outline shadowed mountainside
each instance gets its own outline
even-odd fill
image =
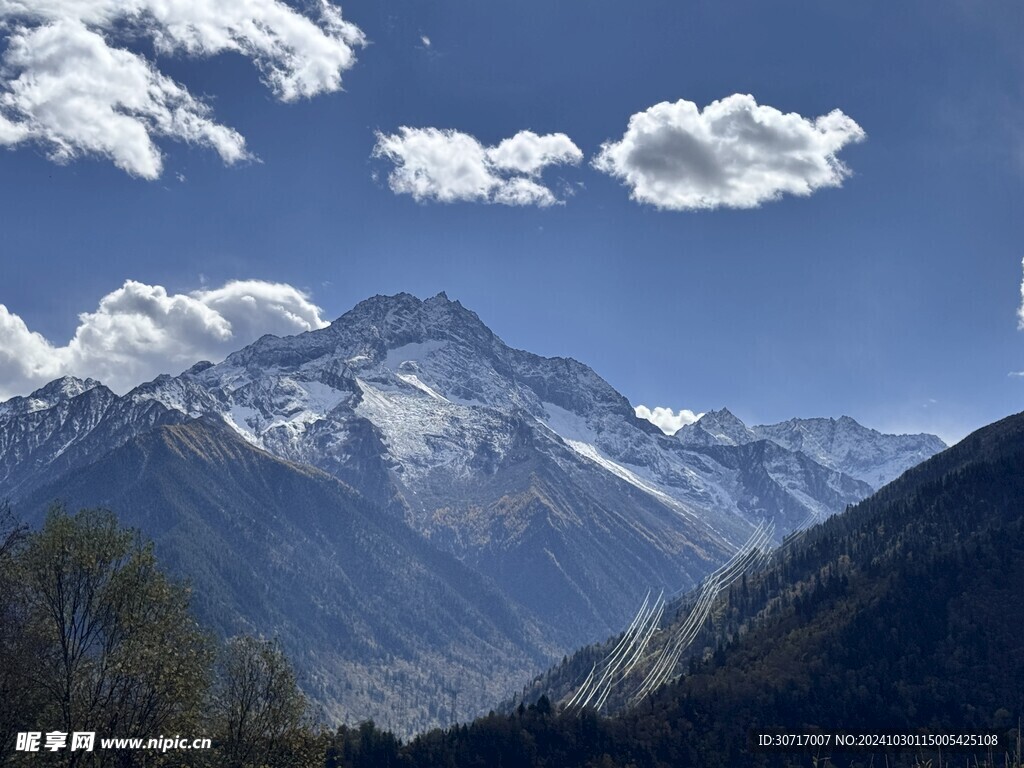
[[[303,686],[339,720],[372,715],[406,729],[449,721],[449,691],[457,690],[465,713],[481,710],[549,656],[541,629],[494,586],[326,473],[278,459],[242,440],[234,431],[214,420],[199,420],[150,431],[39,491],[18,507],[37,518],[51,501],[59,498],[71,508],[101,506],[113,510],[124,524],[142,529],[154,540],[162,563],[191,581],[196,609],[207,624],[226,636],[246,632],[279,637],[304,674]],[[405,712],[402,722],[393,721],[394,712]]]

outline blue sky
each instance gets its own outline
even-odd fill
[[[78,0],[82,27],[147,60],[209,108],[205,118],[242,136],[251,159],[228,163],[233,138],[152,138],[163,156],[159,175],[127,172],[94,151],[55,163],[53,141],[30,135],[0,151],[0,304],[55,348],[66,346],[87,314],[130,279],[177,296],[218,289],[234,279],[293,285],[331,321],[366,296],[407,291],[425,298],[442,290],[477,312],[507,343],[542,354],[571,356],[588,363],[635,404],[704,410],[726,406],[751,423],[843,413],[884,431],[933,431],[948,440],[1022,408],[1024,337],[1018,329],[1024,237],[1024,5],[1018,2],[813,3],[809,2],[560,2],[525,0],[516,4],[354,0],[334,7],[366,37],[364,46],[348,31],[355,62],[338,68],[343,91],[322,83],[317,94],[288,100],[262,80],[252,52],[154,50],[151,36],[118,37],[87,11],[105,1]],[[631,117],[664,102],[690,101],[698,108],[747,93],[762,107],[813,120],[838,109],[867,135],[831,153],[850,173],[805,195],[786,194],[756,206],[676,210],[633,199],[624,180],[591,165],[604,143],[622,141]],[[548,206],[420,199],[391,189],[395,158],[373,154],[380,137],[396,136],[402,126],[460,132],[491,148],[523,131],[564,135],[582,156],[524,175],[562,201]],[[11,85],[20,73],[11,38],[59,21],[8,11],[2,116],[24,127]],[[0,392],[19,393],[35,380],[18,367],[25,333],[0,337]],[[247,332],[282,331],[280,320],[255,318],[222,343],[240,347]],[[233,3],[178,0],[184,15]],[[663,144],[657,162],[674,163],[675,144]],[[315,20],[315,6],[291,6]],[[170,356],[170,373],[186,367]]]

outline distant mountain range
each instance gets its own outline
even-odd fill
[[[840,511],[944,447],[936,436],[885,436],[847,419],[809,419],[750,429],[726,410],[714,411],[670,437],[636,415],[630,403],[590,368],[570,358],[545,358],[508,347],[469,310],[442,294],[425,301],[403,294],[366,300],[325,329],[286,338],[266,336],[217,364],[199,363],[177,377],[162,376],[120,397],[96,381],[67,378],[0,405],[0,495],[33,520],[51,499],[108,507],[155,539],[161,557],[193,580],[206,616],[224,633],[245,630],[281,635],[306,675],[307,689],[337,718],[373,717],[405,731],[482,709],[557,654],[622,628],[647,589],[674,591],[691,587],[730,556],[764,520],[775,524],[775,538]],[[437,706],[439,690],[463,703]]]
[[[934,435],[887,435],[865,427],[846,415],[837,419],[828,418],[794,419],[774,425],[748,427],[726,409],[706,413],[695,423],[683,427],[674,435],[686,445],[742,445],[766,439],[790,451],[801,452],[821,465],[862,481],[876,490],[947,446]]]

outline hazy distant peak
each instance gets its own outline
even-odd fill
[[[861,424],[851,417],[845,415],[838,418],[791,419],[777,424],[753,427],[759,437],[770,440],[791,450],[800,451],[824,466],[841,471],[866,482],[876,489],[896,478],[904,471],[945,448],[945,443],[936,436],[928,434],[906,435],[885,434]]]
[[[850,416],[807,418],[794,418],[776,424],[748,427],[726,408],[707,412],[701,419],[680,429],[675,437],[688,446],[736,446],[760,440],[768,440],[789,450],[802,453],[822,465],[860,480],[876,489],[896,478],[906,470],[945,448],[945,444],[935,435],[891,435],[863,426]]]

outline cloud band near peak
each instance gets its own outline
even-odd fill
[[[63,375],[98,379],[119,394],[162,373],[177,373],[202,359],[217,361],[265,334],[290,335],[327,326],[321,311],[304,293],[289,285],[256,280],[232,281],[220,287],[183,294],[169,293],[164,287],[128,280],[119,288],[103,297],[94,311],[82,313],[72,339],[63,346],[55,345],[37,332],[31,331],[23,319],[0,303],[0,400],[26,393]]]

